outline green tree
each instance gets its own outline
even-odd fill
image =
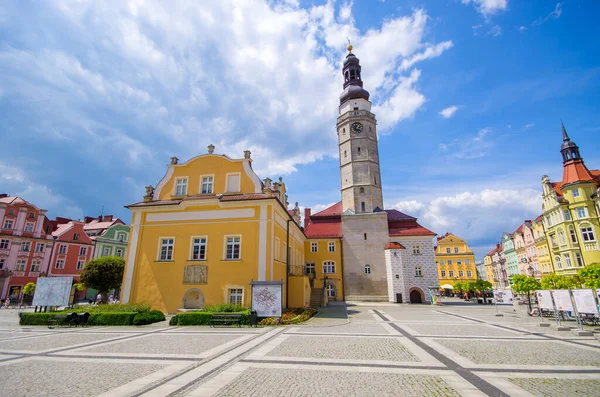
[[[562,275],[552,274],[548,274],[550,275],[543,276],[541,281],[541,285],[542,289],[567,289],[576,288],[580,287],[579,283],[572,277]]]
[[[88,288],[92,288],[98,290],[101,295],[104,303],[108,302],[108,291],[120,288],[122,282],[125,265],[125,261],[121,258],[117,256],[108,256],[94,259],[86,263],[80,278],[80,282]]]
[[[583,282],[584,286],[588,288],[600,288],[600,263],[595,263],[590,265],[579,271],[578,275]]]
[[[528,277],[524,275],[515,275],[512,279],[513,283],[512,288],[514,292],[521,293],[527,293],[528,305],[530,312],[531,310],[531,305],[530,296],[531,292],[536,290],[541,289],[541,284],[538,280],[533,277]]]
[[[454,283],[453,290],[455,292],[457,292],[461,293],[465,291],[465,283],[461,281],[458,281]]]
[[[491,290],[493,287],[491,283],[488,281],[479,279],[472,283],[473,284],[473,288],[482,295],[484,304],[488,302],[487,301],[485,295],[485,291],[487,290]]]
[[[31,282],[30,282],[26,284],[23,290],[23,294],[26,295],[32,295],[35,293],[36,285],[35,283]]]

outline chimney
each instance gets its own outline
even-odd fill
[[[0,198],[3,198],[8,197],[8,194],[4,193],[2,193],[1,195],[0,193]]]
[[[311,222],[310,215],[311,217],[311,209],[309,208],[305,208],[304,213],[304,228],[307,228],[308,226]]]
[[[113,220],[113,215],[108,215],[104,216],[104,222],[112,222]]]
[[[84,221],[86,224],[91,222],[92,221],[96,219],[94,217],[86,216],[84,217]]]
[[[98,218],[98,222],[103,222],[104,218],[103,215],[100,215]]]

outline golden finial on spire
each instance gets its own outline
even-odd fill
[[[347,50],[350,51],[352,51],[353,47],[350,42],[349,38],[347,38],[348,42]]]

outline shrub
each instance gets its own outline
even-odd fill
[[[239,304],[224,303],[226,304],[214,305],[205,305],[203,309],[204,312],[219,313],[225,312],[230,313],[234,313],[243,312],[249,309]]]
[[[214,313],[210,312],[200,311],[202,312],[193,312],[181,313],[175,316],[176,320],[171,319],[170,325],[177,325],[181,326],[192,325],[209,325],[209,321]],[[249,324],[248,318],[249,312],[245,311],[237,314],[241,314],[240,324],[245,325]]]
[[[136,304],[106,304],[94,306],[82,305],[78,305],[71,309],[66,310],[63,312],[87,312],[91,313],[98,312],[131,312],[142,313],[150,311],[150,305],[143,303]]]
[[[152,321],[154,317],[148,313],[137,313],[133,319],[133,325],[139,326],[140,325],[145,325],[150,324],[155,321]]]
[[[94,325],[116,326],[123,325],[132,325],[135,317],[138,313],[134,312],[122,312],[118,313],[110,312],[95,312],[97,313],[92,313],[87,324]]]
[[[174,326],[178,325],[178,319],[179,321],[178,315],[173,316],[170,320],[169,323],[170,326]]]
[[[57,314],[64,315],[63,313],[37,313],[23,312],[19,314],[20,318],[20,325],[47,325],[49,320],[54,318]],[[66,320],[62,320],[57,324],[66,324]]]
[[[165,321],[166,318],[165,317],[164,313],[158,310],[151,310],[151,311],[147,313],[152,319],[152,322],[156,322]]]

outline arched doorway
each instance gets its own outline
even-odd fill
[[[412,289],[410,292],[410,303],[416,303],[420,304],[423,303],[422,294],[420,290],[418,289]]]
[[[202,309],[204,304],[204,297],[202,291],[198,289],[194,288],[189,290],[185,293],[183,298],[182,305],[183,309]]]

